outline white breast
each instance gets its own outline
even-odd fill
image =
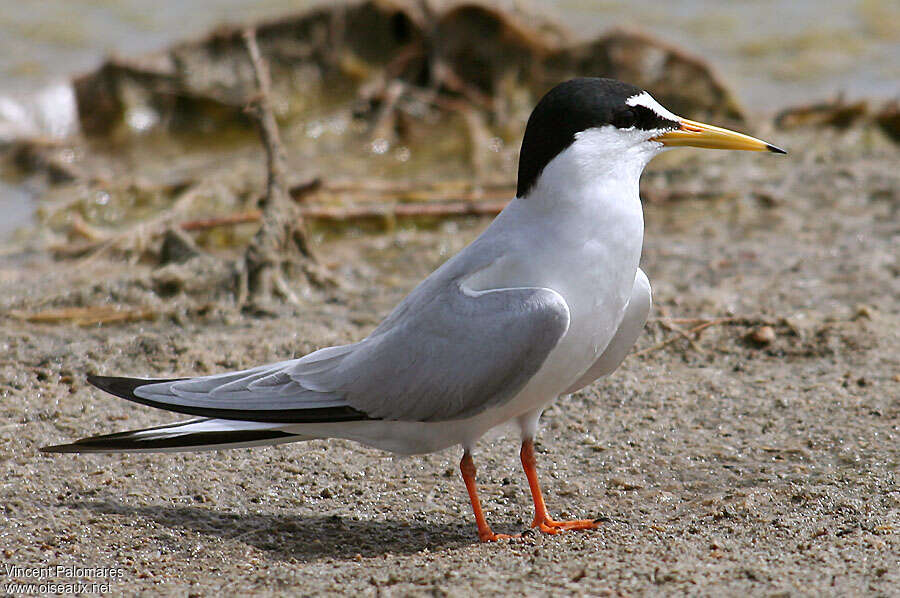
[[[476,288],[533,286],[553,289],[562,295],[570,309],[570,326],[566,335],[550,355],[542,368],[512,404],[504,407],[498,417],[507,417],[544,406],[555,398],[589,368],[611,340],[624,314],[640,260],[643,234],[643,216],[637,188],[637,174],[606,172],[586,179],[573,172],[584,173],[584,167],[564,151],[545,171],[534,191],[526,198],[516,199],[500,216],[488,232],[503,237],[508,248],[494,264],[467,282]]]
[[[527,197],[514,199],[481,237],[501,250],[493,265],[468,277],[465,284],[479,290],[527,286],[547,287],[561,294],[570,309],[570,328],[535,376],[512,401],[485,412],[465,423],[465,445],[496,425],[544,407],[571,386],[593,364],[612,339],[624,315],[639,264],[643,238],[643,215],[639,195],[639,177],[646,163],[662,149],[661,144],[647,141],[645,132],[617,130],[610,126],[576,133],[576,141],[548,164]]]
[[[563,296],[570,309],[570,326],[568,332],[524,391],[520,407],[525,411],[546,405],[585,372],[605,349],[617,330],[625,311],[639,263],[642,243],[643,222],[640,204],[621,203],[613,205],[598,198],[598,202],[585,209],[593,214],[573,213],[552,225],[557,233],[540,252],[517,256],[516,266],[510,268],[510,274],[525,284],[552,288]]]

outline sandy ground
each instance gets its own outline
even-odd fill
[[[654,285],[656,309],[637,350],[613,376],[555,404],[545,412],[538,450],[539,467],[550,510],[559,517],[603,517],[601,529],[555,536],[529,535],[521,542],[480,545],[457,468],[458,450],[401,460],[343,441],[319,441],[268,448],[181,455],[43,456],[37,448],[84,436],[172,421],[174,416],[105,396],[85,385],[85,372],[200,375],[277,360],[364,336],[417,281],[482,230],[484,219],[447,223],[436,231],[346,238],[319,247],[347,284],[271,319],[243,316],[226,306],[179,297],[163,301],[152,292],[151,266],[127,266],[113,261],[53,262],[41,254],[8,255],[0,265],[0,313],[103,303],[144,307],[164,314],[152,321],[115,326],[40,325],[0,316],[0,550],[4,566],[121,567],[125,575],[111,585],[111,594],[431,596],[512,595],[900,595],[900,328],[898,150],[871,130],[843,134],[777,135],[792,152],[788,157],[692,151],[675,167],[663,162],[644,182],[721,189],[721,199],[647,204],[644,267]],[[482,442],[476,460],[486,514],[498,532],[520,532],[532,518],[530,498],[518,463],[516,434],[502,430]],[[659,318],[739,318],[710,326],[690,342],[680,335]],[[775,339],[763,345],[747,337],[768,321]],[[0,571],[0,583],[27,579]]]

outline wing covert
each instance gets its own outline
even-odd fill
[[[361,342],[332,369],[310,376],[297,376],[304,386],[312,384],[341,394],[348,405],[374,418],[410,421],[436,421],[466,418],[514,397],[538,370],[568,329],[569,308],[560,294],[548,288],[513,288],[478,291],[467,289],[451,278],[441,289],[407,298],[414,304],[397,306],[405,316],[391,320],[391,325],[383,327]]]

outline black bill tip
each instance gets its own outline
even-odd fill
[[[770,152],[778,154],[787,154],[787,151],[783,149],[768,143],[766,145],[766,149]]]

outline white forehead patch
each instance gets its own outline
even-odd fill
[[[677,116],[669,111],[661,105],[648,93],[645,91],[641,93],[630,97],[626,101],[626,105],[633,106],[637,106],[639,105],[648,108],[662,118],[674,121],[680,121],[681,119]]]

